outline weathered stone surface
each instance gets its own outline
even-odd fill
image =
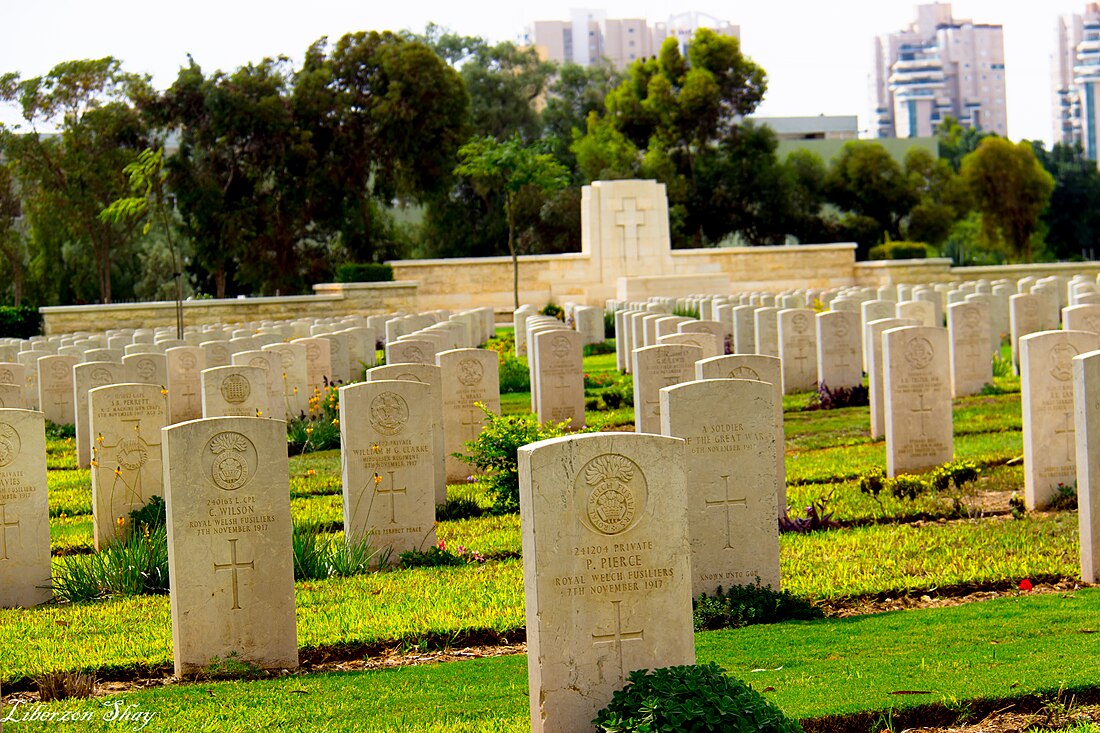
[[[85,468],[89,467],[91,462],[94,435],[90,432],[88,404],[88,393],[90,389],[123,382],[124,368],[121,363],[101,362],[90,362],[73,366],[75,417],[75,438],[78,467]]]
[[[631,670],[694,663],[694,638],[691,625],[690,550],[687,535],[683,441],[661,436],[614,433],[581,435],[538,442],[519,449],[520,494],[526,603],[529,684],[533,733],[573,733],[592,730],[591,720],[621,686]]]
[[[444,457],[444,435],[442,377],[440,368],[436,365],[422,364],[405,364],[399,363],[374,367],[366,372],[367,381],[388,380],[401,380],[417,382],[429,385],[433,441],[433,452],[436,504],[446,502],[446,477]]]
[[[659,389],[692,380],[696,363],[703,355],[702,348],[686,345],[657,345],[634,350],[633,356],[635,431],[639,433],[659,433],[661,423]]]
[[[435,544],[435,515],[436,497],[431,385],[407,380],[373,380],[340,389],[340,414],[344,523],[346,535],[351,542],[369,540],[374,551],[389,551],[393,560],[407,550],[426,548]]]
[[[454,453],[469,453],[465,443],[476,439],[485,423],[485,413],[474,403],[480,403],[498,416],[501,412],[499,373],[499,361],[497,352],[486,349],[455,349],[441,352],[435,357],[441,370],[443,404],[445,464],[448,482],[464,481],[473,472],[470,465],[453,456]]]
[[[779,353],[783,367],[783,388],[785,394],[815,390],[817,382],[816,353],[817,349],[816,336],[815,313],[810,309],[797,308],[780,310],[777,314]]]
[[[950,388],[947,332],[943,327],[911,326],[886,330],[882,336],[887,473],[891,477],[904,473],[915,473],[953,460],[954,452],[952,406]]]
[[[989,304],[965,301],[948,305],[947,314],[948,331],[950,339],[950,361],[952,396],[957,397],[978,394],[986,384],[992,384],[991,320]]]
[[[859,314],[851,311],[827,311],[816,315],[817,370],[819,383],[833,390],[840,388],[850,389],[862,385],[862,355],[861,322]]]
[[[201,374],[203,416],[207,418],[216,417],[272,417],[267,380],[267,371],[262,367],[234,365],[204,369]]]
[[[0,409],[0,608],[33,607],[52,599],[49,512],[47,486],[45,427],[43,413],[16,409]]]
[[[169,427],[163,430],[174,666],[177,677],[196,674],[216,657],[254,664],[265,669],[292,669],[298,667],[292,540],[285,422],[275,420],[233,417],[198,420]]]
[[[712,595],[718,586],[762,584],[778,590],[780,586],[779,538],[776,517],[779,512],[774,393],[773,385],[761,381],[715,379],[688,382],[661,390],[662,434],[685,439],[689,536],[692,549],[692,597],[704,592]]]
[[[1068,486],[1077,479],[1072,358],[1100,348],[1100,337],[1090,332],[1057,330],[1033,333],[1020,337],[1021,393],[1024,454],[1025,504],[1028,509],[1041,509],[1048,505],[1060,482]]]
[[[569,422],[569,428],[578,429],[585,425],[585,407],[583,373],[583,346],[581,336],[575,332],[564,329],[535,333],[530,344],[536,377],[533,383],[536,391],[536,412],[540,421]]]
[[[273,365],[276,369],[274,376],[275,383],[279,385],[283,400],[284,414],[288,420],[308,413],[310,391],[308,383],[305,346],[300,343],[276,343],[263,346],[260,350],[277,355],[277,362]]]
[[[101,550],[122,537],[128,530],[130,512],[144,507],[153,496],[163,496],[162,436],[161,431],[167,424],[167,399],[158,385],[130,383],[97,387],[88,392],[89,425],[93,441],[93,457],[91,473],[94,538],[95,547]]]
[[[885,331],[894,328],[920,325],[916,319],[887,318],[870,322],[865,326],[865,346],[868,359],[868,367],[867,371],[869,388],[870,422],[870,433],[872,438],[877,440],[885,437],[885,419],[884,375],[881,334]]]
[[[711,333],[697,332],[688,332],[686,333],[675,333],[658,337],[658,345],[688,345],[700,348],[703,359],[723,355],[723,350],[720,344],[719,337]]]
[[[1076,461],[1081,578],[1086,583],[1096,583],[1100,572],[1100,351],[1090,351],[1073,358]]]
[[[169,418],[171,424],[202,418],[201,372],[206,366],[206,353],[201,347],[187,346],[171,347],[164,352],[167,358],[167,379]]]

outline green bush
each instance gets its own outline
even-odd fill
[[[393,281],[393,269],[390,265],[378,263],[347,263],[337,266],[335,274],[336,281],[340,283],[371,282],[388,282]]]
[[[458,458],[482,472],[479,480],[485,486],[493,500],[493,514],[517,513],[519,505],[518,448],[542,440],[565,435],[567,422],[539,424],[536,416],[528,413],[505,416],[498,416],[490,410],[479,404],[486,417],[484,425],[477,438],[465,443],[470,454],[453,454]]]
[[[116,596],[128,596],[146,594],[164,594],[169,592],[169,578],[166,528],[162,527],[155,530],[129,531],[124,538],[108,546],[105,550],[87,555],[72,555],[54,566],[53,587],[55,599],[74,603]]]
[[[929,249],[927,245],[921,242],[893,241],[871,247],[868,254],[868,259],[877,260],[922,259],[929,257]]]
[[[720,585],[712,597],[704,593],[693,601],[693,620],[696,631],[743,627],[748,625],[774,623],[792,619],[805,620],[823,617],[823,611],[808,601],[784,591],[776,591],[760,584],[758,577],[756,583],[749,585],[734,585],[724,592]]]
[[[606,340],[599,343],[584,345],[582,350],[584,357],[615,353],[616,349],[615,342]]]
[[[564,321],[564,309],[560,306],[552,302],[548,302],[539,312],[540,314],[556,318],[560,320]]]
[[[36,308],[25,306],[0,306],[0,337],[27,338],[40,334],[42,321],[41,316]]]
[[[501,394],[529,392],[531,388],[530,381],[530,373],[528,363],[511,353],[501,352],[499,358],[499,376],[500,390]]]
[[[605,340],[611,340],[616,337],[615,330],[615,311],[605,310],[604,315],[604,330]]]
[[[486,510],[481,507],[477,502],[471,499],[460,497],[448,500],[443,504],[436,505],[436,521],[450,521],[481,517],[486,514]]]
[[[411,550],[401,553],[399,563],[402,568],[458,566],[469,563],[485,563],[485,558],[478,552],[470,550],[460,545],[453,551],[447,549],[445,542],[441,540],[438,544],[425,551],[417,549]]]
[[[630,672],[627,686],[615,692],[609,705],[599,712],[593,722],[603,733],[677,733],[681,732],[764,733],[792,733],[803,730],[797,722],[786,717],[781,710],[745,683],[727,676],[722,668],[713,663],[701,665],[688,665]]]

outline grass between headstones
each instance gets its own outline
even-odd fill
[[[935,703],[963,713],[968,699],[1011,699],[1095,687],[1094,660],[1100,649],[1095,621],[1100,610],[1100,590],[1092,589],[1061,595],[1016,596],[946,609],[907,611],[841,619],[795,622],[695,634],[698,661],[718,664],[764,693],[789,715],[803,720],[863,711],[891,711]],[[89,731],[118,729],[103,718],[115,706],[153,715],[148,730],[197,730],[402,731],[431,733],[518,733],[529,730],[526,665],[522,655],[376,671],[306,675],[265,681],[204,683],[148,689],[111,698],[48,704],[38,712],[90,714],[89,719],[78,723],[18,723],[12,730]],[[13,720],[32,711],[28,706],[9,713]]]

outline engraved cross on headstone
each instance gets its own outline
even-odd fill
[[[924,407],[924,394],[920,393],[918,396],[920,404],[920,407],[911,409],[911,412],[920,416],[921,433],[921,437],[926,437],[925,422],[925,416],[932,414],[932,407]]]
[[[621,600],[611,601],[615,609],[615,633],[598,635],[592,633],[593,644],[612,644],[617,652],[619,665],[619,680],[624,679],[625,675],[623,649],[623,643],[629,641],[641,641],[644,637],[644,630],[630,631],[623,631],[621,617]]]
[[[395,513],[395,494],[400,494],[405,495],[407,491],[406,487],[399,488],[395,488],[394,471],[388,471],[389,477],[389,488],[382,488],[380,483],[376,486],[375,493],[379,495],[389,496],[391,511],[390,524],[396,524]]]
[[[233,598],[233,603],[232,610],[242,610],[239,601],[238,571],[244,569],[255,570],[254,561],[249,561],[245,563],[238,562],[237,555],[237,538],[228,539],[230,546],[231,559],[229,563],[223,564],[213,563],[215,572],[228,571],[232,571],[232,579],[231,583]]]
[[[705,503],[708,509],[714,507],[725,507],[727,535],[725,549],[733,549],[732,540],[733,516],[730,510],[733,506],[747,507],[747,499],[743,497],[739,498],[733,498],[730,494],[729,475],[725,475],[721,476],[725,483],[725,500],[706,500]]]
[[[7,531],[9,527],[19,527],[19,521],[9,522],[6,515],[6,503],[0,503],[0,554],[0,560],[9,560],[7,537]]]
[[[1075,447],[1075,427],[1071,413],[1067,411],[1064,414],[1063,427],[1054,429],[1056,434],[1066,436],[1066,463],[1071,463],[1075,461],[1075,457],[1074,453]]]
[[[468,419],[461,422],[461,426],[468,429],[469,440],[475,440],[477,439],[483,424],[476,415],[477,411],[472,405],[467,407],[467,415]]]

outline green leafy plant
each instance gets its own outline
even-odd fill
[[[874,467],[861,477],[859,481],[859,487],[861,492],[872,496],[877,499],[884,487],[885,481],[885,476],[883,470],[878,467]]]
[[[450,521],[481,517],[486,514],[486,510],[475,501],[464,497],[450,499],[445,503],[436,506],[436,521]]]
[[[826,410],[846,407],[865,406],[869,404],[869,394],[868,387],[863,384],[851,387],[839,387],[832,389],[822,382],[818,388],[816,398],[811,400],[806,409],[811,410]]]
[[[992,373],[995,378],[1008,378],[1014,376],[1014,370],[1011,358],[1006,358],[996,355],[992,361]]]
[[[896,498],[901,499],[907,498],[913,500],[928,489],[928,483],[919,477],[911,475],[900,475],[889,481],[889,485],[891,492]]]
[[[727,676],[724,669],[713,663],[699,665],[687,665],[631,672],[626,686],[613,694],[610,704],[599,712],[593,723],[603,733],[673,733],[693,731],[721,731],[725,733],[792,733],[803,730],[797,722],[786,717],[781,710],[745,683]]]
[[[130,531],[120,540],[111,544],[103,551],[86,555],[73,555],[55,565],[53,580],[54,595],[56,599],[73,603],[110,597],[169,593],[169,582],[166,529],[162,527],[155,530]]]
[[[493,499],[493,513],[499,514],[515,512],[519,509],[518,449],[533,442],[565,435],[567,422],[540,424],[534,415],[526,414],[499,416],[484,406],[479,404],[485,416],[485,422],[477,439],[465,442],[470,454],[455,453],[455,457],[473,466],[481,472],[479,479]]]
[[[25,339],[39,334],[41,330],[42,317],[36,308],[28,306],[0,306],[0,336]]]
[[[392,265],[369,262],[367,263],[346,263],[336,266],[335,277],[337,283],[374,282],[386,282],[393,281],[394,277]]]
[[[531,388],[529,367],[526,361],[516,357],[513,353],[501,352],[499,359],[499,376],[500,390],[502,394],[529,392]]]
[[[614,342],[603,341],[598,343],[583,345],[583,356],[585,357],[608,354],[615,353],[616,349]]]
[[[143,508],[134,510],[129,513],[130,521],[130,531],[137,533],[153,532],[166,528],[166,504],[161,496],[153,495]]]
[[[64,439],[75,438],[75,425],[71,424],[56,424],[47,420],[45,431],[47,439]]]
[[[308,413],[290,418],[287,423],[288,453],[294,455],[315,451],[336,449],[340,447],[338,384],[326,385],[323,389],[315,388],[308,401]]]
[[[560,306],[552,302],[549,302],[538,312],[542,315],[553,317],[564,321],[564,309]]]
[[[868,259],[875,260],[890,259],[894,260],[901,259],[923,259],[929,257],[929,246],[921,242],[893,241],[871,247],[868,253]]]
[[[478,552],[470,550],[459,544],[454,551],[448,550],[445,541],[440,540],[437,545],[431,547],[427,550],[414,549],[401,553],[399,564],[402,568],[459,566],[469,563],[485,563],[485,558]]]
[[[1077,483],[1075,480],[1072,484],[1068,485],[1062,482],[1058,483],[1047,507],[1053,510],[1076,510],[1078,507],[1078,500]]]
[[[695,319],[699,319],[699,311],[698,307],[675,307],[672,312],[672,315],[681,317],[685,317]]]
[[[779,531],[784,532],[806,533],[839,527],[839,523],[832,519],[834,513],[826,511],[828,503],[832,493],[813,502],[804,509],[805,517],[794,517],[790,516],[791,508],[787,507],[784,511],[784,515],[779,520]]]
[[[774,623],[794,619],[805,620],[823,617],[823,612],[807,600],[793,595],[787,591],[776,591],[767,586],[762,586],[758,577],[754,584],[730,586],[725,592],[720,585],[712,597],[704,592],[693,601],[693,618],[695,631],[735,628],[756,624]]]
[[[377,550],[373,547],[369,536],[358,541],[348,541],[336,536],[325,537],[314,527],[304,527],[294,526],[292,538],[295,580],[314,580],[332,577],[344,577],[363,574],[388,563],[389,549]]]

